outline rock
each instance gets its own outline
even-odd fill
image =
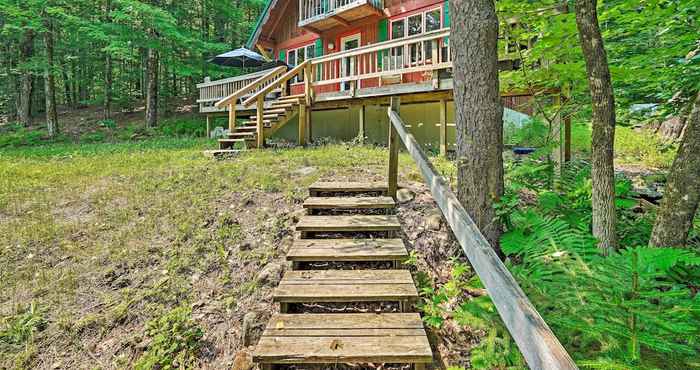
[[[252,248],[252,243],[249,241],[245,241],[238,246],[240,252],[241,251],[250,251]]]
[[[297,170],[293,172],[294,175],[303,176],[308,176],[316,172],[316,168],[314,167],[309,167],[311,166],[307,167],[304,167]]]
[[[241,340],[242,344],[246,347],[254,344],[256,333],[261,325],[258,321],[258,316],[256,312],[249,312],[244,315],[241,331]]]
[[[272,262],[268,263],[258,275],[258,282],[270,286],[276,286],[280,281],[282,277],[284,270],[284,266],[279,263]]]
[[[678,140],[684,130],[686,121],[680,117],[676,116],[668,119],[662,122],[658,130],[658,134],[662,136],[664,139],[671,140]]]
[[[442,214],[438,212],[434,212],[430,214],[425,218],[425,224],[427,228],[434,231],[438,231],[441,229],[442,221]]]
[[[414,195],[415,196],[413,192],[409,190],[404,188],[405,189],[399,189],[397,192],[397,200],[401,203],[405,203],[410,201],[414,199]]]
[[[235,354],[232,368],[235,370],[249,370],[253,369],[254,365],[253,360],[251,353],[247,350],[242,350]]]

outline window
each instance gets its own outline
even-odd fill
[[[291,65],[289,66],[294,66],[297,64],[296,61],[296,50],[289,50],[288,53],[287,64]]]
[[[440,7],[436,9],[432,10],[425,13],[425,28],[426,32],[429,32],[439,30],[441,27],[441,15],[442,11]]]
[[[423,25],[423,21],[422,14],[418,14],[408,18],[408,36],[412,36],[415,35],[420,34],[422,33]]]
[[[289,50],[288,55],[287,63],[291,66],[295,66],[302,63],[306,60],[311,59],[315,57],[316,49],[316,44],[315,43],[295,49]],[[303,82],[304,80],[302,73],[293,79],[293,83]]]
[[[405,37],[405,26],[406,20],[404,19],[399,19],[401,20],[394,21],[391,23],[392,35],[391,39],[399,39]]]

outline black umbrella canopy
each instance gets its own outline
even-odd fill
[[[209,61],[213,63],[222,66],[246,68],[252,68],[261,66],[265,62],[265,58],[261,55],[245,48],[240,48],[217,56]]]

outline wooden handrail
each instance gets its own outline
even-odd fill
[[[325,63],[339,59],[350,57],[383,50],[394,47],[417,43],[430,40],[443,38],[450,36],[450,28],[442,28],[444,29],[433,31],[428,33],[395,40],[391,40],[377,43],[366,46],[331,54],[324,56],[311,59],[309,61],[314,65]]]
[[[215,86],[227,83],[240,81],[244,80],[258,77],[263,75],[269,72],[268,70],[262,70],[264,71],[255,72],[243,75],[241,75],[224,79],[217,80],[206,82],[200,83],[195,86],[199,89],[207,87]]]
[[[216,108],[223,108],[231,104],[231,102],[234,102],[239,98],[247,94],[252,91],[256,88],[272,79],[276,78],[280,74],[285,71],[287,67],[283,66],[275,68],[271,70],[266,74],[243,88],[224,98],[218,101],[215,105]]]
[[[273,90],[279,86],[283,84],[305,70],[305,68],[310,61],[308,60],[300,64],[295,67],[266,87],[253,95],[246,100],[242,103],[245,107],[249,106],[255,102],[259,97],[264,97]]]
[[[499,258],[450,188],[449,184],[440,176],[413,136],[406,131],[404,123],[398,113],[399,99],[394,97],[388,111],[390,122],[390,154],[390,160],[389,185],[390,189],[396,189],[398,161],[398,141],[395,137],[399,137],[416,163],[431,191],[432,195],[446,219],[469,261],[484,285],[506,327],[515,341],[530,368],[534,370],[545,369],[570,370],[579,369],[554,334],[536,310],[513,277]]]

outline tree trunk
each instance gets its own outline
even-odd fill
[[[53,34],[54,30],[52,21],[48,20],[46,23],[47,30],[44,34],[44,40],[46,52],[45,83],[46,114],[47,128],[50,137],[55,137],[58,132],[58,122],[56,106],[54,69],[54,43]]]
[[[700,203],[700,91],[697,96],[692,110],[687,120],[687,124],[681,144],[671,169],[663,199],[661,205],[651,237],[650,245],[660,247],[684,247]]]
[[[451,35],[455,55],[454,66],[454,95],[456,111],[458,170],[458,198],[494,249],[500,252],[499,239],[502,232],[502,225],[497,220],[494,203],[498,202],[504,191],[503,168],[503,110],[499,91],[497,46],[498,24],[494,2],[490,0],[450,0],[450,6],[453,11],[453,23],[452,28],[462,30]]]
[[[147,78],[146,85],[147,83],[146,110],[146,127],[149,128],[156,127],[157,123],[158,97],[158,68],[159,70],[158,54],[157,50],[150,48],[147,53]]]
[[[107,51],[105,57],[105,80],[104,103],[104,112],[103,116],[105,120],[110,119],[112,115],[112,92],[113,76],[112,57],[109,51]],[[111,24],[111,0],[106,0],[106,22]]]
[[[598,246],[602,254],[608,255],[617,245],[616,228],[614,165],[614,140],[616,119],[613,90],[606,52],[599,26],[596,7],[598,0],[576,0],[576,19],[581,43],[586,64],[592,103],[592,209],[593,235],[598,239]]]
[[[31,123],[31,108],[33,88],[33,76],[30,71],[24,70],[20,76],[19,87],[20,85],[18,100],[18,112],[17,114],[19,122],[26,127]],[[27,30],[21,42],[20,49],[20,63],[26,63],[34,56],[34,43],[35,33],[31,30]]]

